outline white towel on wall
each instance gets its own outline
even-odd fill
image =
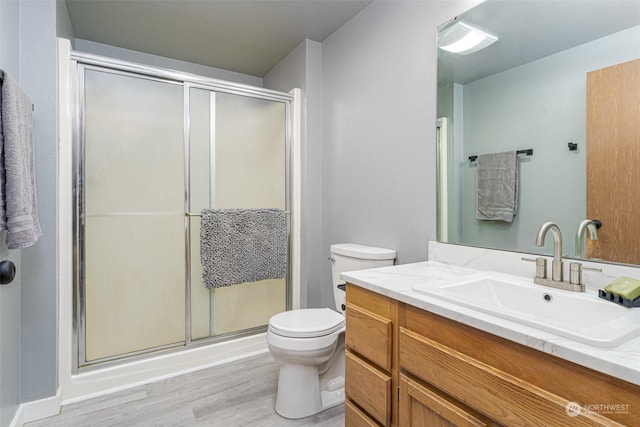
[[[37,212],[34,147],[33,136],[32,103],[13,78],[8,74],[0,71],[2,82],[0,93],[0,137],[0,229],[8,229],[6,241],[9,249],[19,249],[32,246],[42,235]]]

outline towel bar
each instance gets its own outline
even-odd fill
[[[201,213],[187,212],[185,212],[185,216],[192,216],[201,217],[202,215]],[[289,214],[292,212],[288,211],[284,211],[285,214]]]
[[[516,154],[525,154],[528,156],[532,156],[533,154],[533,149],[522,149],[524,150],[520,150],[516,151]],[[469,161],[473,162],[476,161],[478,156],[477,155],[473,155],[468,157]]]

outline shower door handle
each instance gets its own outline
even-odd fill
[[[16,268],[13,262],[8,260],[0,261],[0,285],[4,285],[9,284],[13,281],[16,275]]]

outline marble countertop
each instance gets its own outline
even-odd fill
[[[346,281],[372,291],[512,341],[635,384],[640,386],[640,336],[613,348],[601,348],[585,344],[541,330],[424,295],[412,290],[415,285],[436,286],[443,281],[456,277],[477,273],[477,270],[431,261],[343,273],[339,276]]]

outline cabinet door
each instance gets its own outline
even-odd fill
[[[488,417],[504,425],[563,426],[567,425],[586,426],[622,426],[600,414],[589,411],[582,411],[570,418],[567,413],[568,400],[553,393],[439,343],[400,327],[400,366],[427,383],[432,384],[448,396],[480,411]]]
[[[407,426],[453,427],[472,427],[487,426],[487,424],[461,408],[426,388],[417,382],[401,374],[400,379],[400,426]]]
[[[391,424],[391,377],[347,351],[345,355],[345,378],[346,376],[345,388],[346,394],[374,419],[383,425],[387,426]]]
[[[345,426],[354,427],[379,427],[379,424],[374,421],[367,416],[367,414],[362,411],[350,401],[346,399],[345,404]]]
[[[350,349],[360,354],[388,372],[391,372],[392,348],[392,321],[348,302],[346,314],[346,346]]]

